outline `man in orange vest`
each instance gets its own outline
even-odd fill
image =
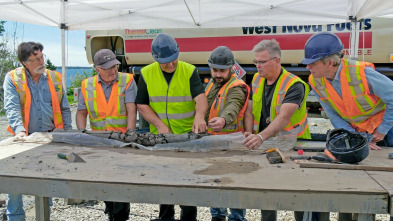
[[[310,37],[305,46],[305,56],[302,62],[310,70],[311,74],[309,78],[310,85],[318,98],[322,107],[326,112],[335,128],[343,128],[347,130],[373,134],[373,140],[369,143],[369,148],[373,150],[381,150],[377,143],[388,146],[393,146],[393,110],[393,89],[393,82],[387,77],[374,70],[374,65],[367,62],[361,62],[342,59],[343,55],[343,45],[339,37],[332,33],[326,32],[321,32]]]
[[[373,139],[369,144],[369,148],[373,150],[381,150],[377,143],[389,146],[393,146],[393,110],[393,89],[393,82],[387,77],[374,70],[374,65],[370,63],[343,59],[343,51],[344,47],[339,37],[333,33],[325,32],[321,32],[310,37],[306,43],[305,48],[305,56],[301,62],[307,66],[306,68],[310,70],[309,82],[319,101],[322,107],[326,112],[332,124],[336,128],[343,128],[349,131],[355,131],[373,134]],[[352,220],[352,213],[339,213],[339,220]],[[358,219],[373,220],[375,217],[371,214],[358,214]]]
[[[8,131],[19,137],[24,137],[35,132],[46,132],[51,131],[56,128],[72,129],[71,122],[71,113],[65,92],[62,87],[61,74],[57,72],[45,69],[45,55],[42,53],[43,49],[43,44],[32,42],[23,42],[18,47],[18,58],[23,66],[8,72],[3,83],[4,93],[4,104],[5,110],[9,124]],[[25,220],[25,213],[23,209],[23,205],[22,196],[9,194],[8,197],[7,212],[8,220]]]
[[[282,131],[286,133],[297,134],[297,137],[308,139],[311,138],[307,122],[306,100],[308,93],[308,85],[298,77],[286,71],[281,65],[281,50],[277,41],[273,40],[263,40],[253,47],[254,57],[254,63],[259,71],[254,76],[252,83],[252,89],[244,119],[246,140],[242,143],[249,149],[256,149],[266,140]],[[262,210],[262,220],[267,221],[277,221],[277,212],[273,210]],[[302,220],[303,212],[295,212],[295,216],[296,220]]]
[[[79,96],[78,109],[76,115],[76,123],[78,129],[86,129],[87,115],[89,115],[91,129],[101,131],[119,131],[124,133],[129,129],[135,129],[136,125],[136,108],[135,101],[137,90],[136,84],[132,74],[118,72],[118,66],[120,63],[116,58],[115,54],[110,49],[101,49],[94,55],[94,65],[99,75],[83,80],[81,91],[82,96]],[[130,203],[114,202],[105,201],[106,207],[105,211],[108,215],[110,220],[117,221],[128,220],[130,209]]]
[[[235,63],[233,54],[229,48],[224,46],[220,46],[214,49],[209,58],[208,63],[211,70],[211,75],[212,77],[205,90],[209,108],[205,118],[208,123],[208,132],[212,134],[225,134],[237,132],[244,132],[243,120],[244,113],[247,105],[248,99],[249,88],[244,81],[238,78],[234,73],[232,67]],[[227,208],[211,208],[212,221],[225,221],[227,214]],[[245,217],[246,211],[245,209],[231,209],[231,215],[227,216],[229,221],[246,221]]]

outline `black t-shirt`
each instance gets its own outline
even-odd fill
[[[198,96],[199,94],[204,93],[204,89],[201,81],[199,75],[198,70],[195,68],[190,79],[190,87],[192,99]],[[144,104],[149,105],[149,96],[146,83],[141,75],[138,81],[138,89],[136,99],[136,104]],[[169,73],[162,71],[163,74],[165,79],[169,86],[174,73]]]
[[[278,78],[277,79],[272,85],[267,85],[267,81],[265,81],[264,89],[263,94],[262,110],[260,122],[259,127],[259,132],[265,129],[270,123],[270,110],[272,102],[273,95],[274,93]],[[290,87],[289,87],[284,99],[282,103],[294,103],[300,106],[303,100],[305,93],[305,89],[304,85],[300,82],[297,82]],[[249,99],[252,100],[253,95],[251,90]]]

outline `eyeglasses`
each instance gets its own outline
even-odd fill
[[[107,69],[102,68],[102,66],[99,66],[99,68],[105,71],[117,70],[116,71],[118,70],[118,65],[117,64]]]
[[[261,65],[265,64],[267,62],[276,58],[278,57],[274,57],[272,58],[271,58],[267,60],[262,61],[258,61],[254,59],[253,61],[254,65],[259,65],[257,64]]]
[[[41,58],[44,62],[46,58],[46,56],[47,55],[43,54],[42,55],[40,58],[36,58],[32,60],[29,59],[28,61],[33,63],[37,63],[41,61]]]

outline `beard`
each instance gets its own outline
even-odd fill
[[[228,78],[220,77],[214,77],[213,80],[214,83],[219,85],[223,85],[228,82],[229,78],[230,80],[230,75]]]
[[[41,65],[43,66],[40,66],[34,69],[34,71],[36,74],[40,74],[44,73],[46,68],[45,69],[45,65]]]

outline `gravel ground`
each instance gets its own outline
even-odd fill
[[[51,209],[51,220],[66,221],[103,221],[107,220],[107,216],[104,213],[105,204],[101,201],[88,201],[80,204],[72,205],[67,205],[64,199],[58,198],[53,198],[53,205]],[[158,205],[152,204],[131,204],[131,211],[130,220],[141,221],[148,221],[151,219],[157,218],[158,212]],[[320,118],[309,118],[310,129],[311,133],[326,134],[327,130],[332,129],[332,126],[328,120]],[[25,212],[26,210],[26,220],[31,221],[35,220],[34,196],[25,196],[23,197]],[[205,207],[198,207],[198,220],[205,221],[211,220],[209,208]],[[294,220],[293,212],[289,211],[278,211],[278,221],[290,221]],[[251,210],[247,210],[247,214],[246,218],[250,221],[256,221],[261,219],[260,211],[255,209]],[[3,115],[0,119],[0,140],[1,140],[9,136],[5,129],[7,122],[6,118]],[[387,215],[377,215],[377,220],[389,221],[389,216]],[[5,206],[3,205],[0,209],[0,220],[5,218]],[[330,220],[334,221],[337,220],[337,213],[331,213]],[[176,206],[176,218],[180,218],[180,210],[178,206]],[[7,195],[5,194],[0,194],[0,200],[5,200]],[[75,106],[72,107],[73,113],[73,119],[75,119]]]

